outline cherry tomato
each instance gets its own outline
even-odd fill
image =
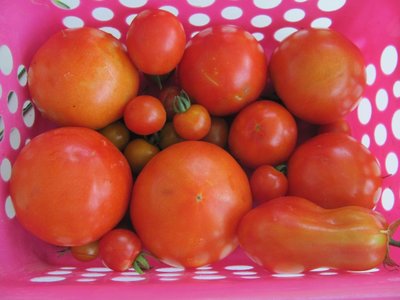
[[[253,197],[253,201],[255,205],[258,205],[269,200],[283,196],[287,195],[288,186],[288,182],[285,174],[270,165],[262,165],[255,169],[250,178],[250,185]]]
[[[238,113],[231,124],[228,140],[230,151],[237,159],[247,167],[254,168],[264,164],[276,165],[286,161],[294,149],[297,137],[297,129],[295,120],[289,112],[282,106],[275,102],[267,100],[261,100],[252,103]]]
[[[80,246],[75,246],[70,248],[71,253],[74,258],[79,261],[90,261],[95,259],[98,257],[99,249],[98,241],[94,241]]]
[[[126,125],[131,131],[139,135],[149,135],[154,133],[160,130],[164,125],[166,121],[166,112],[161,102],[156,98],[152,96],[148,95],[141,95],[134,98],[129,102],[125,108],[123,117]]]
[[[99,132],[111,141],[118,149],[122,151],[126,146],[130,140],[130,132],[127,128],[122,122],[118,121],[113,123],[112,123],[105,127],[100,130],[99,131]]]
[[[99,246],[99,250],[100,256],[104,264],[112,270],[121,272],[127,270],[132,267],[136,259],[140,253],[142,249],[142,244],[140,240],[137,235],[133,232],[129,230],[125,229],[113,229],[107,233],[100,239]]]
[[[267,202],[253,209],[243,217],[239,225],[238,232],[240,245],[251,259],[271,272],[282,273],[299,273],[322,267],[356,271],[367,270],[378,266],[385,260],[388,244],[388,226],[382,215],[375,211],[361,207],[350,206],[333,209],[324,209],[310,201],[299,197],[280,197]]]
[[[251,207],[251,193],[247,177],[241,167],[229,153],[214,144],[202,141],[185,141],[173,145],[160,152],[146,165],[138,176],[132,194],[132,200],[130,208],[132,222],[145,248],[162,261],[173,266],[195,267],[202,266],[218,261],[231,253],[237,246],[237,240],[236,231],[239,220]]]
[[[34,103],[43,116],[61,125],[83,126],[97,129],[102,128],[122,117],[123,110],[127,102],[137,94],[139,86],[139,77],[138,72],[129,59],[120,42],[111,35],[98,29],[84,27],[77,29],[65,29],[55,34],[46,41],[35,54],[29,68],[28,77],[29,90]]]
[[[208,133],[203,139],[205,141],[213,143],[223,148],[226,148],[227,144],[229,130],[229,126],[227,122],[224,118],[218,117],[211,117],[211,125],[210,129]]]
[[[349,124],[346,120],[342,118],[334,122],[326,124],[320,125],[318,128],[318,132],[319,134],[329,132],[340,132],[345,133],[349,135],[351,135],[351,128]]]
[[[126,43],[129,55],[136,66],[142,71],[147,74],[160,75],[165,74],[173,70],[182,58],[186,43],[186,35],[183,26],[176,16],[164,10],[156,9],[146,9],[138,14],[133,20],[129,28],[127,35]]]
[[[173,116],[175,115],[174,104],[175,98],[180,95],[181,91],[182,90],[178,87],[174,85],[170,85],[163,88],[160,93],[159,96],[160,101],[162,102],[166,111],[168,120],[172,120]]]
[[[184,141],[184,139],[179,136],[176,132],[174,128],[174,126],[172,122],[167,122],[163,128],[161,130],[159,134],[159,145],[161,149],[164,149],[176,143]]]
[[[253,36],[242,28],[232,25],[217,25],[205,29],[194,36],[188,43],[182,59],[178,67],[178,76],[182,87],[197,103],[206,107],[210,114],[217,116],[223,116],[237,112],[246,105],[255,100],[261,93],[266,83],[267,75],[267,59],[262,47]]]
[[[21,150],[13,166],[10,182],[10,192],[18,221],[29,231],[41,239],[49,243],[61,246],[78,246],[97,240],[106,232],[113,228],[123,216],[128,206],[133,181],[129,164],[121,152],[106,138],[94,130],[82,127],[62,127],[50,130],[35,137]]]
[[[186,140],[199,140],[204,138],[208,133],[211,127],[211,117],[207,110],[204,106],[197,104],[191,104],[189,108],[185,112],[175,114],[173,118],[173,122],[174,128],[177,134],[182,138]]]
[[[330,29],[321,29],[310,28],[300,30],[286,38],[271,56],[270,67],[270,75],[277,93],[280,97],[289,111],[308,122],[316,124],[324,124],[333,122],[345,116],[355,107],[363,93],[366,83],[365,63],[361,52],[351,41],[341,34]]]
[[[318,135],[305,142],[296,149],[288,162],[288,169],[289,195],[299,196],[308,199],[325,208],[333,208],[350,205],[362,206],[368,208],[373,208],[380,197],[382,180],[379,163],[373,154],[358,141],[346,134],[330,132]]]
[[[153,157],[160,151],[159,148],[152,144],[141,138],[138,138],[131,141],[124,150],[124,154],[128,161],[131,167],[134,174],[138,174],[147,163]]]

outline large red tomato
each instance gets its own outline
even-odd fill
[[[47,242],[62,246],[76,246],[85,244],[98,239],[117,224],[123,216],[128,206],[133,181],[129,164],[119,150],[101,134],[91,129],[79,127],[63,127],[48,131],[34,138],[22,149],[13,166],[10,182],[10,191],[17,218],[24,227],[38,237]]]
[[[192,38],[188,43],[181,62],[178,66],[178,76],[183,89],[197,102],[205,106],[212,115],[228,115],[236,112],[259,96],[265,86],[267,75],[267,60],[263,49],[256,39],[248,32],[241,28],[233,25],[220,25],[205,29]]]
[[[316,29],[311,28],[301,30],[291,35],[281,43],[271,56],[270,67],[270,75],[277,93],[290,111],[300,118],[311,123],[320,124],[331,123],[343,117],[353,109],[362,95],[366,84],[365,63],[361,52],[352,42],[342,35],[330,29]]]
[[[40,48],[34,56],[29,69],[28,78],[30,92],[35,104],[44,116],[61,125],[90,127],[96,129],[104,127],[122,117],[125,104],[136,95],[139,87],[139,75],[119,41],[109,34],[97,29],[85,27],[77,29],[65,29],[50,37]]]
[[[322,134],[312,138],[305,142],[295,150],[288,163],[288,169],[289,195],[293,195],[303,197],[312,201],[325,208],[334,208],[343,206],[354,205],[362,206],[368,208],[373,208],[380,196],[382,179],[379,165],[374,155],[358,141],[344,133],[331,132]]]
[[[236,231],[239,220],[251,207],[251,193],[247,176],[237,162],[224,150],[218,146],[204,141],[185,141],[173,145],[160,152],[146,165],[137,178],[133,189],[131,207],[131,216],[133,225],[144,245],[150,252],[162,261],[173,266],[194,267],[202,266],[220,260],[232,252],[238,245]]]

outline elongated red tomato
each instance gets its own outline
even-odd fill
[[[233,157],[219,146],[204,141],[185,141],[170,146],[152,158],[138,176],[133,189],[131,206],[130,211],[133,224],[145,248],[162,261],[172,266],[195,267],[201,266],[215,262],[225,257],[233,251],[238,245],[236,231],[239,220],[251,207],[251,193],[247,176]]]
[[[10,191],[18,221],[29,231],[44,241],[61,246],[77,246],[89,243],[98,239],[117,224],[123,216],[128,206],[133,181],[129,164],[123,155],[106,137],[91,129],[80,127],[61,127],[41,134],[33,138],[20,152],[14,164],[10,181]]]
[[[252,210],[244,216],[240,223],[238,231],[240,245],[250,258],[270,271],[278,273],[299,273],[321,267],[327,267],[345,270],[353,270],[357,271],[370,269],[378,266],[385,261],[388,244],[388,226],[382,215],[377,212],[362,207],[350,206],[334,209],[324,209],[310,201],[299,197],[281,197],[269,201]]]

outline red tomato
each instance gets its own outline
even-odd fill
[[[122,117],[123,110],[127,102],[137,94],[139,86],[139,77],[138,72],[129,59],[120,42],[111,35],[100,30],[92,28],[85,27],[77,29],[65,29],[57,33],[48,39],[35,54],[29,68],[28,79],[29,88],[33,101],[43,115],[61,125],[82,126],[96,129],[104,127]]]
[[[160,93],[159,96],[160,101],[162,102],[166,111],[168,120],[172,120],[172,119],[175,114],[174,108],[174,104],[176,97],[180,95],[181,91],[179,87],[172,85],[163,88]]]
[[[176,132],[180,137],[186,140],[199,140],[204,138],[208,133],[211,127],[211,117],[207,110],[204,106],[197,104],[191,104],[189,108],[185,111],[180,113],[176,113],[173,118],[173,125]]]
[[[208,133],[203,139],[203,140],[208,142],[213,143],[223,148],[226,148],[227,144],[229,131],[229,127],[228,123],[224,118],[218,117],[212,117],[211,120],[211,125],[210,129]]]
[[[325,208],[333,208],[350,205],[356,205],[368,208],[373,208],[380,196],[382,179],[379,164],[374,155],[358,141],[346,134],[342,133],[326,133],[317,136],[307,141],[296,149],[288,162],[288,172],[289,194],[306,198]]]
[[[142,249],[142,245],[140,240],[137,235],[133,232],[129,230],[125,229],[113,229],[107,233],[100,239],[99,246],[99,250],[100,256],[104,264],[112,270],[121,272],[127,270],[134,265],[135,260],[138,256]]]
[[[346,120],[342,118],[334,122],[326,124],[320,125],[318,128],[318,132],[319,134],[329,132],[340,132],[345,133],[349,135],[351,135],[351,128],[349,124]]]
[[[230,254],[237,246],[237,240],[236,231],[239,220],[251,207],[251,192],[246,174],[232,156],[220,147],[210,143],[201,141],[185,141],[170,146],[156,155],[143,169],[138,176],[133,190],[130,211],[133,224],[145,248],[162,261],[172,266],[195,267],[206,265],[219,260]]]
[[[10,181],[10,191],[18,220],[26,229],[46,242],[61,246],[77,246],[89,243],[98,239],[118,223],[127,209],[133,181],[129,165],[122,153],[106,138],[99,133],[91,129],[80,127],[63,127],[45,132],[35,137],[21,150],[14,164]]]
[[[280,171],[270,165],[263,165],[256,168],[250,177],[250,185],[253,197],[253,201],[255,205],[258,205],[269,200],[286,195],[288,188],[288,182],[286,176]]]
[[[70,249],[72,255],[76,260],[81,261],[90,261],[96,259],[98,256],[99,248],[98,241],[94,241],[80,246],[75,246]]]
[[[160,151],[158,147],[141,138],[136,138],[130,142],[126,147],[123,152],[129,163],[134,174],[138,174],[147,163],[153,157]]]
[[[250,33],[239,27],[232,25],[221,25],[208,28],[195,35],[188,43],[183,57],[178,67],[178,75],[182,88],[198,103],[206,107],[211,114],[220,116],[235,113],[258,97],[265,86],[267,75],[267,60],[262,47]]]
[[[271,272],[282,273],[299,273],[322,267],[326,267],[356,271],[367,270],[378,266],[385,260],[388,244],[388,226],[382,215],[376,212],[362,207],[350,206],[334,209],[324,209],[310,201],[297,197],[280,197],[267,202],[252,210],[243,217],[238,228],[239,241],[241,246],[251,259]]]
[[[239,112],[231,125],[228,140],[229,147],[233,155],[247,167],[254,168],[264,164],[276,165],[286,161],[296,145],[297,133],[296,122],[290,113],[282,106],[278,103],[266,100],[254,102]]]
[[[166,121],[166,112],[164,107],[160,101],[156,98],[152,96],[148,95],[141,95],[136,97],[129,101],[125,108],[123,117],[126,126],[133,132],[139,135],[149,135],[154,133],[160,130],[164,125]]]
[[[185,48],[186,41],[186,37],[184,29],[177,17],[167,11],[156,9],[148,9],[139,13],[133,20],[128,31],[127,36],[126,43],[129,55],[136,66],[142,71],[147,74],[160,75],[165,74],[173,70],[177,65],[181,59]]]
[[[365,63],[361,52],[352,42],[342,35],[330,29],[316,29],[310,28],[297,31],[285,39],[272,55],[270,63],[270,74],[277,93],[290,111],[300,118],[311,123],[324,124],[333,122],[343,117],[353,109],[362,95],[366,84]]]

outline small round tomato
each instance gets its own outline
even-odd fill
[[[148,74],[159,75],[165,74],[171,71],[177,66],[183,55],[186,43],[186,35],[183,26],[176,16],[167,11],[158,9],[146,9],[138,14],[131,23],[127,34],[126,43],[129,55],[136,66],[143,72]]]
[[[229,126],[227,122],[224,118],[218,117],[211,117],[211,127],[208,133],[203,139],[203,140],[217,145],[223,148],[226,148],[227,144],[229,130]]]
[[[142,244],[140,240],[137,235],[133,232],[129,230],[125,229],[113,229],[107,233],[100,239],[99,246],[99,250],[100,256],[104,264],[112,270],[121,272],[125,271],[134,265],[135,260],[141,252],[142,248]]]
[[[288,186],[288,182],[285,174],[270,165],[262,165],[255,169],[251,175],[249,180],[253,198],[254,205],[258,205],[269,200],[283,196],[287,195]]]
[[[300,30],[286,38],[272,54],[270,64],[270,73],[273,84],[277,93],[289,111],[300,118],[314,124],[324,124],[333,122],[345,116],[355,107],[363,93],[366,83],[365,63],[361,51],[346,37],[331,29],[321,29],[309,28]]]
[[[119,150],[123,150],[126,146],[128,143],[130,139],[130,132],[126,126],[122,123],[122,122],[119,121],[112,123],[105,127],[100,130],[99,131],[99,132],[112,142]]]
[[[329,132],[341,132],[346,134],[351,135],[351,128],[349,124],[345,119],[341,118],[341,119],[331,123],[320,125],[318,128],[318,132],[319,134]]]
[[[184,141],[184,139],[179,136],[176,132],[174,128],[174,126],[172,122],[167,122],[164,127],[163,127],[159,133],[159,146],[162,150],[176,143]]]
[[[266,83],[267,75],[267,59],[262,47],[252,34],[240,27],[232,25],[218,25],[204,29],[194,36],[188,43],[181,61],[178,67],[178,76],[182,87],[197,103],[206,107],[210,114],[217,116],[224,116],[237,112],[242,108],[259,97]]]
[[[131,141],[126,147],[124,151],[124,154],[128,161],[134,174],[138,174],[147,163],[153,157],[160,151],[159,148],[152,144],[141,138],[138,138]]]
[[[102,128],[122,117],[124,107],[129,100],[136,96],[139,86],[139,74],[124,50],[121,43],[111,35],[95,28],[83,27],[84,28],[64,29],[48,39],[35,54],[29,68],[28,77],[29,90],[33,101],[43,116],[61,125],[89,127],[95,129]]]
[[[78,246],[97,240],[105,233],[114,227],[122,218],[127,208],[133,182],[132,175],[128,162],[121,152],[105,137],[94,130],[82,127],[59,127],[45,132],[33,138],[20,152],[13,166],[10,182],[10,192],[18,221],[29,231],[41,239],[52,244],[62,246]]]
[[[297,137],[297,130],[296,123],[292,115],[281,105],[275,102],[267,100],[261,100],[250,104],[238,113],[231,124],[228,140],[229,147],[233,155],[246,166],[251,168],[255,168],[263,164],[276,165],[286,161],[294,149]]]
[[[156,98],[152,96],[148,95],[141,95],[134,98],[129,102],[125,108],[123,117],[126,125],[128,129],[135,133],[139,135],[149,135],[154,133],[160,130],[164,125],[166,121],[166,112],[164,107],[160,101]]]
[[[80,246],[75,246],[70,248],[71,253],[73,257],[77,260],[82,261],[90,261],[96,259],[98,256],[99,250],[98,241],[94,241]]]

